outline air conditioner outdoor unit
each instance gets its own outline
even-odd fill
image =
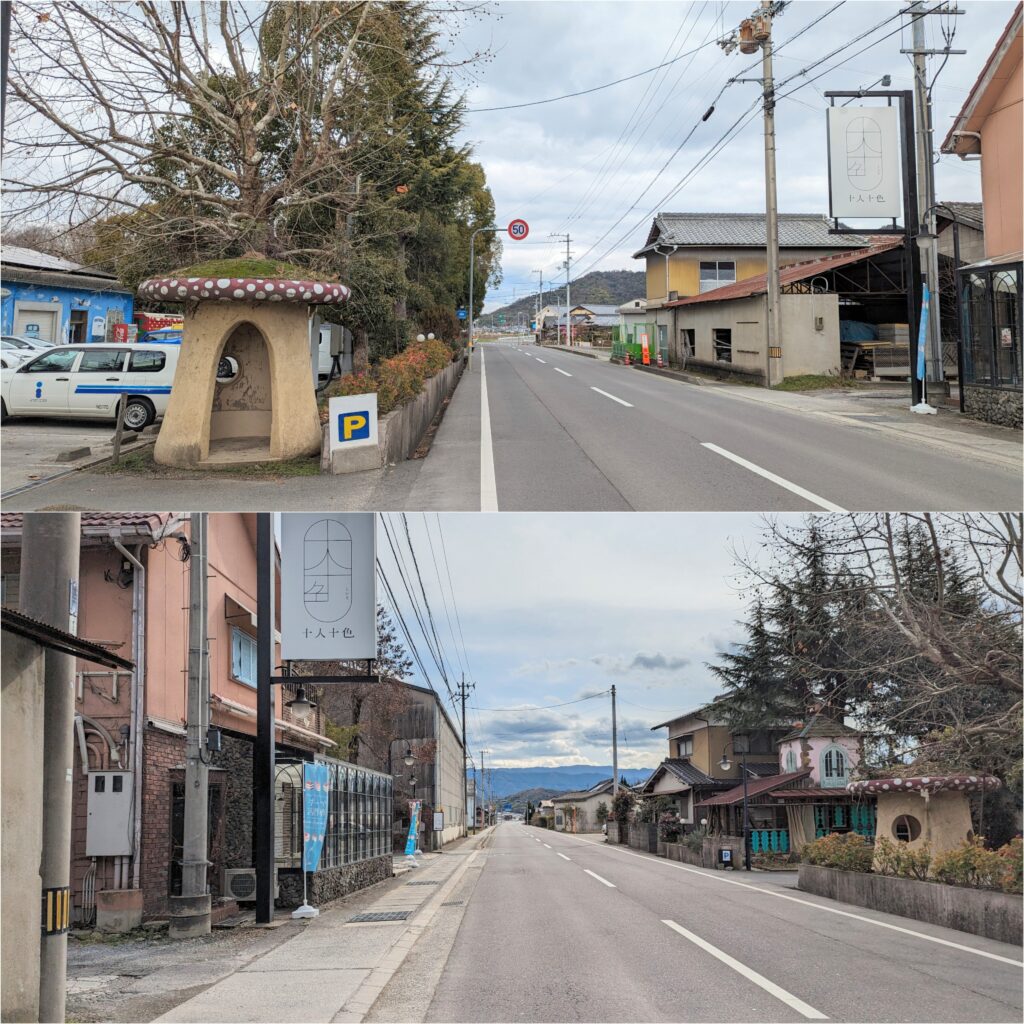
[[[224,869],[222,894],[239,902],[256,902],[256,873],[255,868],[244,868],[240,869]],[[274,879],[274,899],[279,898],[279,887],[277,870],[275,868]]]

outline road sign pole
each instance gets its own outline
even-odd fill
[[[468,343],[470,367],[472,364],[474,317],[474,310],[473,306],[474,290],[475,246],[476,235],[482,232],[502,230],[497,224],[477,229],[471,234],[470,255],[469,286],[469,307],[467,312],[468,328]]]

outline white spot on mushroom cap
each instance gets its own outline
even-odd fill
[[[223,278],[216,281],[217,286],[222,289],[228,288],[231,284],[230,279]]]

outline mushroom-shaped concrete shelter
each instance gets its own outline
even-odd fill
[[[184,333],[174,383],[154,453],[157,463],[187,468],[213,468],[233,463],[283,460],[316,452],[322,443],[311,359],[310,322],[312,306],[340,303],[348,299],[349,289],[341,283],[313,279],[303,269],[269,260],[244,258],[203,264],[141,283],[137,292],[145,299],[184,304]]]
[[[958,775],[931,775],[909,778],[868,779],[851,782],[845,787],[852,794],[874,796],[877,801],[876,836],[889,838],[916,848],[928,843],[933,855],[955,848],[974,834],[968,798],[969,793],[999,789],[1002,783],[994,776],[974,774]]]

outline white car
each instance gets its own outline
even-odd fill
[[[139,431],[165,413],[180,349],[178,345],[87,343],[52,347],[17,366],[3,369],[0,390],[0,411],[5,419],[9,416],[54,416],[72,419],[116,419],[121,401],[125,402],[124,423],[128,429]]]
[[[54,347],[53,342],[25,335],[7,334],[0,336],[4,349],[9,350],[18,349],[25,353],[26,358],[32,354]]]

